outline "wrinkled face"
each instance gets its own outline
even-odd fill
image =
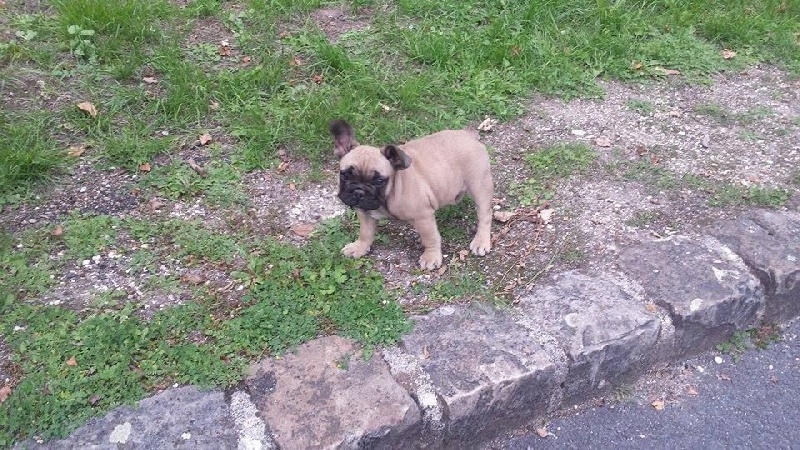
[[[368,211],[379,209],[386,205],[386,198],[390,189],[389,185],[394,172],[388,161],[377,148],[366,146],[359,146],[345,155],[340,162],[340,179],[338,196],[346,205]]]

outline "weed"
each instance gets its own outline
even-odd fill
[[[627,225],[633,227],[640,228],[644,228],[662,218],[662,213],[658,211],[646,210],[641,210],[634,212],[633,216],[624,223]]]
[[[104,215],[92,216],[83,216],[74,212],[63,223],[63,233],[61,237],[68,250],[68,256],[77,260],[85,260],[100,253],[115,242],[121,221],[116,217]]]
[[[187,197],[193,197],[204,193],[206,198],[212,205],[223,205],[242,204],[246,202],[247,198],[241,185],[241,176],[234,166],[213,164],[206,168],[206,174],[200,174],[181,161],[175,161],[168,165],[155,167],[143,180],[143,185],[156,189],[160,195],[172,199]]]
[[[3,199],[10,195],[22,192],[40,182],[50,180],[56,171],[65,166],[65,155],[58,151],[56,142],[51,138],[47,131],[52,126],[51,115],[41,113],[13,116],[3,111],[0,115],[0,133],[3,137],[3,143],[0,149],[0,204],[4,203]]]
[[[628,101],[628,107],[633,110],[643,115],[650,115],[656,111],[655,105],[651,102],[644,100],[633,99]]]
[[[526,155],[525,162],[533,175],[524,182],[513,187],[512,191],[522,205],[538,204],[553,197],[554,185],[561,179],[585,172],[595,159],[596,155],[588,145],[577,143],[568,143],[551,146]]]
[[[716,346],[717,350],[724,354],[731,355],[734,362],[738,362],[746,351],[754,347],[760,349],[764,349],[768,347],[770,343],[781,340],[781,330],[777,325],[771,324],[764,324],[759,327],[742,331],[736,331],[729,340],[721,343]]]

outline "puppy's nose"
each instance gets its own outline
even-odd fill
[[[360,188],[357,188],[353,190],[353,194],[356,195],[360,197],[364,196],[365,192],[364,190]]]

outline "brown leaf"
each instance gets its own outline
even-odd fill
[[[539,223],[546,225],[550,223],[551,222],[554,211],[553,209],[544,209],[539,211],[538,216]]]
[[[635,151],[638,156],[641,156],[647,153],[647,149],[643,144],[642,146],[641,144],[636,146]]]
[[[284,172],[288,169],[289,165],[290,164],[286,161],[283,161],[278,165],[277,170],[279,172]]]
[[[430,353],[427,345],[425,346],[423,346],[422,353],[422,359],[429,359],[430,355]]]
[[[486,116],[484,120],[478,125],[477,129],[480,131],[488,132],[492,131],[493,127],[497,124],[497,120],[491,118],[487,116]]]
[[[495,211],[493,214],[493,218],[499,222],[504,223],[508,222],[510,219],[514,217],[515,213],[512,211]]]
[[[653,70],[663,75],[668,75],[666,76],[673,75],[681,75],[681,71],[674,69],[666,69],[662,67],[658,66],[653,69]]]
[[[51,230],[50,234],[53,236],[57,237],[62,235],[63,233],[63,229],[61,225],[57,225]]]
[[[150,172],[151,170],[151,166],[150,164],[146,162],[147,163],[142,164],[139,166],[139,170],[143,172]]]
[[[78,157],[82,155],[86,150],[86,147],[83,145],[73,145],[68,148],[67,152],[68,156],[73,157]]]
[[[449,268],[449,264],[444,264],[438,269],[437,274],[439,276],[441,276],[445,274]]]
[[[321,84],[324,80],[324,76],[320,74],[317,74],[312,76],[312,81],[317,84]]]
[[[651,403],[651,404],[654,408],[654,409],[659,411],[664,409],[665,405],[665,404],[663,400],[656,400]]]
[[[458,252],[458,256],[460,261],[464,261],[469,254],[469,251],[465,249]]]
[[[208,133],[203,133],[205,134],[200,135],[199,140],[200,145],[202,146],[206,145],[212,141],[212,136]]]
[[[194,285],[198,285],[203,283],[206,279],[199,273],[193,272],[189,272],[182,277],[182,280],[187,283]]]
[[[249,64],[251,61],[251,57],[249,56],[245,56],[242,58],[242,62],[245,64]]]
[[[548,430],[544,427],[538,427],[540,428],[536,428],[535,433],[541,438],[545,438],[549,436],[550,434]]]
[[[611,147],[612,143],[611,139],[605,136],[600,136],[595,140],[595,144],[600,147]]]
[[[206,171],[205,168],[199,165],[193,158],[190,158],[186,160],[187,165],[199,175],[203,177],[207,176],[206,175]]]
[[[4,385],[0,390],[0,404],[1,404],[10,396],[11,392],[11,386],[7,385]]]
[[[148,84],[155,84],[159,81],[154,77],[144,77],[143,76],[142,81]]]
[[[219,49],[219,55],[223,57],[231,56],[230,55],[230,49],[228,41],[224,40],[222,40]]]
[[[687,394],[691,396],[696,396],[698,395],[698,391],[692,386],[689,386],[687,390]]]
[[[289,62],[290,66],[302,66],[304,63],[303,59],[298,56],[296,56]]]
[[[155,197],[154,197],[150,199],[149,204],[150,208],[153,210],[157,210],[164,206],[165,204],[157,198]]]
[[[660,157],[657,155],[652,155],[651,158],[651,164],[656,165],[660,163]]]
[[[729,49],[725,49],[721,51],[721,54],[722,58],[728,60],[734,58],[737,54],[736,52]]]
[[[288,187],[290,191],[295,191],[296,189],[296,187],[295,183],[289,183]]]
[[[75,357],[73,356],[67,360],[66,363],[69,366],[74,367],[78,365],[78,364]]]
[[[301,237],[305,238],[309,236],[313,232],[314,228],[313,224],[300,223],[294,225],[290,228],[292,232]]]
[[[93,118],[97,116],[98,112],[96,108],[92,103],[88,102],[81,102],[76,105],[78,109],[87,113],[88,114]]]

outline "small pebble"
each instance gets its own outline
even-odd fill
[[[722,364],[723,362],[723,358],[719,356],[716,356],[714,359],[717,364]]]

